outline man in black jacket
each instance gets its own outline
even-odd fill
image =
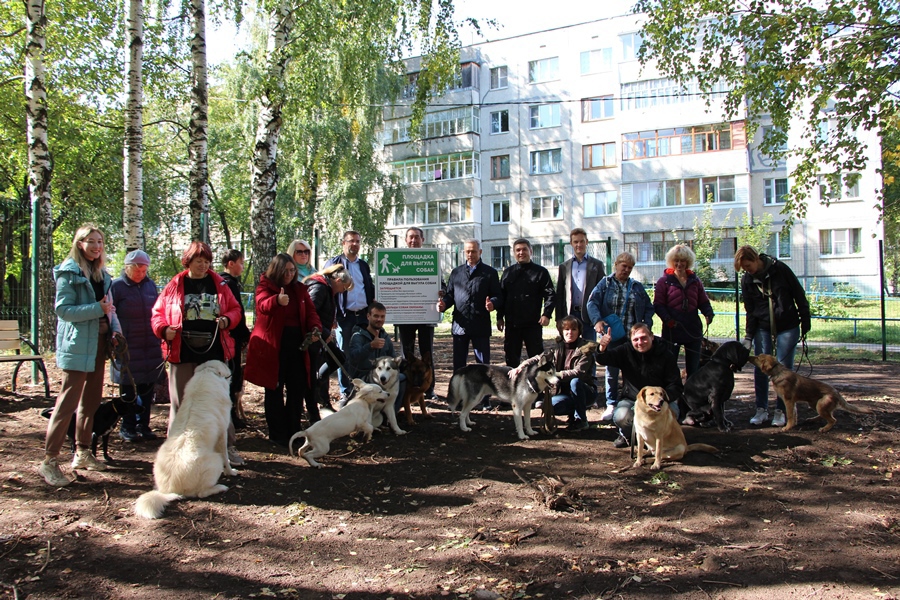
[[[499,331],[506,331],[504,345],[506,364],[511,367],[517,367],[521,361],[521,350],[524,342],[528,357],[543,353],[542,328],[549,324],[555,304],[555,292],[551,278],[547,269],[532,262],[532,247],[529,240],[521,238],[514,241],[513,250],[517,263],[504,270],[500,282],[502,305],[498,307],[497,326]]]
[[[480,242],[474,239],[469,239],[463,244],[466,263],[457,267],[451,272],[445,293],[436,306],[441,313],[454,306],[452,325],[453,353],[453,371],[466,366],[470,341],[474,352],[476,363],[483,364],[490,364],[491,313],[500,303],[501,290],[497,271],[481,261],[482,250]]]
[[[616,447],[628,447],[634,415],[634,405],[637,394],[644,386],[658,386],[664,388],[668,396],[670,406],[677,419],[680,413],[679,402],[683,400],[683,385],[675,354],[670,343],[653,334],[644,322],[633,325],[630,331],[630,343],[621,344],[606,352],[612,340],[609,330],[600,338],[596,358],[598,364],[615,366],[621,370],[625,383],[614,413],[613,420],[619,428],[620,435],[615,442]]]

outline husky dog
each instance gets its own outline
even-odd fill
[[[512,368],[489,365],[477,364],[468,365],[454,372],[449,385],[448,402],[450,409],[454,410],[462,403],[459,420],[460,429],[465,432],[471,431],[470,427],[473,423],[469,415],[470,411],[480,403],[485,395],[491,394],[512,405],[514,422],[519,440],[525,440],[530,435],[537,435],[531,426],[531,409],[539,394],[559,382],[552,359],[545,352],[535,364],[526,367],[512,379],[508,376]]]
[[[372,408],[372,425],[376,428],[382,425],[386,416],[392,430],[397,435],[402,435],[408,433],[399,427],[396,414],[395,405],[398,399],[400,384],[400,369],[401,359],[385,356],[375,360],[373,368],[365,378],[365,383],[373,383],[382,387],[388,394],[387,400],[374,404]]]
[[[231,467],[227,454],[227,431],[230,418],[231,403],[229,389],[230,370],[222,361],[212,360],[198,366],[185,388],[183,403],[175,415],[166,440],[158,450],[153,468],[156,489],[139,496],[135,505],[136,515],[149,519],[159,518],[169,503],[183,497],[204,498],[227,491],[229,487],[217,483],[221,475],[235,476],[239,473]]]

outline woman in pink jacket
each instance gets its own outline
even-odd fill
[[[688,246],[679,244],[671,248],[666,255],[667,268],[662,277],[656,282],[653,302],[655,312],[662,322],[662,338],[672,342],[677,356],[681,346],[685,346],[685,365],[688,378],[699,369],[701,341],[705,334],[697,311],[703,314],[707,325],[712,322],[714,314],[711,304],[701,280],[691,269],[695,260],[695,254]]]
[[[256,309],[255,323],[248,346],[245,380],[265,388],[264,405],[270,441],[286,447],[290,437],[301,429],[301,419],[305,397],[309,422],[316,422],[319,418],[318,407],[312,395],[307,393],[312,383],[307,341],[317,341],[319,336],[306,337],[314,328],[322,331],[322,324],[305,285],[298,281],[296,266],[291,256],[282,252],[274,257],[261,277],[255,293]]]
[[[154,305],[151,318],[151,324],[154,334],[161,339],[164,359],[170,363],[169,379],[170,405],[169,428],[181,404],[186,386],[198,365],[210,360],[228,361],[234,354],[234,343],[229,333],[240,321],[242,309],[224,280],[211,267],[212,253],[208,244],[194,240],[184,252],[181,261],[185,269],[170,280]],[[229,436],[229,446],[233,446],[233,431]]]

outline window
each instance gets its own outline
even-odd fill
[[[834,256],[856,254],[861,253],[861,228],[849,229],[820,230],[820,254],[824,256]]]
[[[770,256],[775,256],[776,258],[785,259],[791,257],[791,238],[789,230],[781,230],[783,231],[773,233],[769,240],[766,253]]]
[[[505,133],[509,131],[509,119],[508,110],[502,110],[491,113],[491,134]]]
[[[393,171],[403,184],[424,183],[434,181],[478,177],[480,169],[480,152],[465,152],[429,157],[419,158],[396,162],[391,164]]]
[[[734,202],[736,198],[735,176],[720,176],[679,180],[632,183],[632,208],[639,209],[697,205],[710,202]]]
[[[480,128],[479,110],[475,107],[463,107],[429,113],[425,115],[423,126],[425,138],[432,138],[470,132],[479,132]]]
[[[503,270],[511,264],[510,256],[511,256],[510,248],[507,246],[495,246],[491,248],[491,266],[497,270]]]
[[[537,83],[555,80],[559,78],[559,62],[558,57],[548,58],[529,62],[529,83]]]
[[[759,140],[760,144],[767,137],[773,140],[776,144],[775,150],[780,151],[786,151],[788,147],[787,144],[787,136],[779,129],[771,125],[769,126],[762,126],[760,129],[761,134]]]
[[[561,149],[548,149],[550,150],[532,151],[530,154],[530,174],[536,174],[558,173],[562,171],[561,158]]]
[[[764,180],[764,204],[768,205],[779,204],[785,204],[789,190],[787,178],[773,178]]]
[[[508,70],[506,66],[490,68],[490,89],[493,90],[508,88]]]
[[[616,151],[614,142],[588,145],[583,145],[583,169],[588,169],[612,167],[616,165]]]
[[[582,75],[604,72],[612,70],[612,47],[581,52],[580,57],[580,66]]]
[[[510,166],[509,155],[491,156],[491,179],[502,179],[510,177]]]
[[[584,217],[592,217],[609,215],[618,213],[617,191],[603,191],[601,192],[586,192],[584,195]]]
[[[534,129],[560,126],[561,120],[559,104],[544,104],[530,107],[530,128]]]
[[[642,33],[636,31],[635,33],[627,34],[620,36],[620,42],[621,40],[623,61],[629,61],[637,59],[638,52],[643,43]]]
[[[508,199],[504,199],[502,200],[498,200],[492,201],[492,217],[491,224],[498,224],[509,223],[510,219],[510,203]]]
[[[661,78],[657,79],[623,83],[620,87],[621,110],[642,109],[662,105],[677,104],[702,101],[703,94],[696,79],[681,85],[675,79]],[[718,93],[730,91],[728,85],[722,81],[711,86],[710,93]]]
[[[532,261],[539,265],[550,267],[556,266],[565,259],[560,256],[559,248],[559,244],[534,244],[532,248]]]
[[[418,71],[413,73],[407,73],[407,83],[401,92],[402,99],[410,99],[415,97],[417,93],[417,82],[419,75]]]
[[[470,197],[461,199],[439,200],[405,204],[395,209],[393,222],[395,226],[425,225],[467,222],[472,220],[471,201]]]
[[[624,134],[623,160],[632,160],[664,156],[707,152],[732,149],[732,123],[654,130]]]
[[[665,254],[672,244],[672,240],[665,240],[663,232],[650,232],[646,233],[626,233],[624,237],[625,247],[625,251],[630,252],[636,259],[638,263],[649,262],[663,262],[665,259]]]
[[[478,88],[479,65],[471,62],[460,65],[459,70],[456,75],[455,79],[449,88],[450,90],[459,89],[463,89]]]
[[[535,197],[531,198],[532,216],[532,220],[543,220],[558,219],[562,217],[562,196],[558,195],[551,196]]]
[[[860,198],[859,187],[860,174],[856,173],[842,175],[836,174],[820,175],[818,180],[820,201],[826,203],[856,199]]]
[[[612,118],[614,115],[614,105],[612,96],[601,96],[603,97],[591,98],[582,100],[582,121],[586,122]]]

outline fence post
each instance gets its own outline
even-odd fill
[[[736,341],[741,341],[740,328],[740,280],[739,271],[735,269],[734,291],[735,303],[735,323]],[[735,237],[733,241],[733,245],[734,249],[733,254],[736,255],[738,247],[737,246],[737,238]]]
[[[884,264],[884,242],[883,239],[879,241],[879,260],[880,282],[881,316],[882,344],[882,361],[886,363],[887,357],[886,315],[886,286]]]

